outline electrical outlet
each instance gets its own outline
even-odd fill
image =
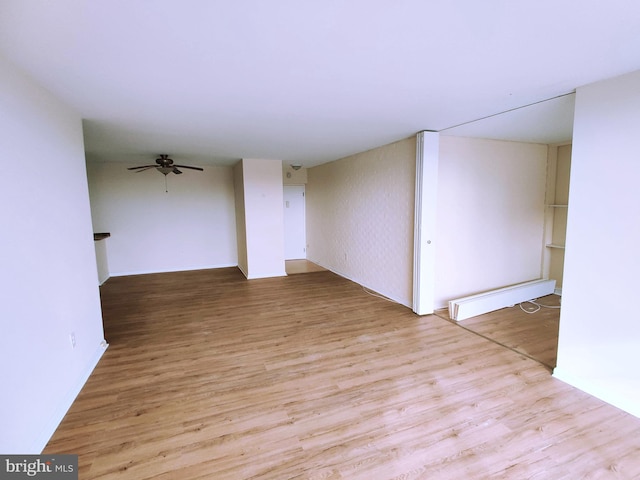
[[[76,346],[76,341],[75,332],[71,332],[69,336],[72,348],[75,348]]]

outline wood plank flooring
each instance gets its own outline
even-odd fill
[[[285,270],[288,275],[314,272],[327,270],[326,269],[316,264],[305,259],[298,259],[296,260],[287,260],[285,263]]]
[[[361,287],[328,271],[247,281],[236,268],[112,278],[101,288],[106,336],[111,345],[44,452],[79,454],[80,479],[369,479],[523,479],[640,478],[640,420],[554,379],[543,365],[435,316],[416,317],[409,309],[366,294]]]
[[[458,322],[451,321],[447,309],[437,311],[436,314],[484,337],[516,351],[542,363],[552,371],[556,367],[560,310],[556,308],[547,308],[541,307],[537,312],[535,306],[530,303],[524,303],[522,309],[517,305],[474,317]],[[537,300],[536,303],[552,307],[560,306],[560,295],[548,295]],[[536,312],[527,314],[523,309]]]

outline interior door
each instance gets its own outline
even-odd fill
[[[304,185],[284,186],[284,193],[283,197],[284,201],[285,256],[285,260],[302,259],[306,259],[306,237],[305,214],[305,189]]]

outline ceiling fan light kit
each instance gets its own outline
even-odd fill
[[[134,170],[138,172],[144,171],[154,167],[155,169],[166,176],[168,174],[173,172],[175,174],[183,174],[178,168],[183,168],[195,170],[199,171],[203,171],[203,168],[191,166],[174,164],[173,158],[172,160],[169,156],[165,154],[161,154],[156,160],[156,165],[146,165],[134,167],[129,167],[128,170]]]
[[[138,173],[149,169],[154,168],[165,176],[165,191],[168,191],[166,187],[166,177],[169,173],[180,174],[184,173],[179,168],[203,171],[204,168],[185,165],[174,164],[174,162],[167,154],[162,154],[155,160],[156,164],[146,165],[134,167],[128,167],[128,170],[132,170]]]

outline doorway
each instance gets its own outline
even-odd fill
[[[283,201],[284,215],[284,230],[285,260],[306,259],[306,232],[305,209],[305,185],[288,185],[284,187]]]

